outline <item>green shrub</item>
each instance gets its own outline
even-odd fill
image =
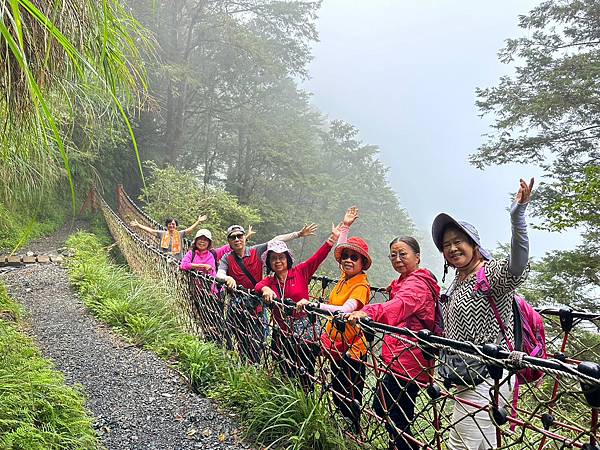
[[[332,421],[331,414],[327,406],[327,400],[320,395],[318,390],[313,393],[306,393],[299,384],[291,382],[281,382],[276,381],[269,392],[264,392],[255,399],[248,412],[248,421],[249,433],[254,436],[258,442],[275,444],[290,449],[316,449],[323,450],[348,448],[353,446]]]
[[[236,197],[224,191],[209,187],[205,188],[201,187],[197,179],[190,173],[186,173],[170,166],[163,169],[159,168],[153,163],[147,163],[152,172],[146,187],[142,191],[140,198],[145,204],[144,208],[149,215],[163,221],[166,217],[175,217],[181,226],[186,227],[194,223],[200,214],[207,214],[208,220],[201,225],[211,230],[215,242],[226,242],[226,228],[232,224],[240,224],[244,226],[260,223],[261,219],[256,210],[250,207],[239,204]]]
[[[40,352],[28,338],[19,331],[16,323],[0,320],[0,448],[7,449],[39,450],[58,449],[88,449],[101,448],[92,426],[92,421],[84,406],[84,398],[81,392],[65,385],[63,375],[52,368],[52,364],[41,356]],[[0,311],[11,311],[18,318],[20,309],[8,296],[4,285],[0,285]]]
[[[65,200],[59,195],[47,195],[37,201],[31,201],[27,203],[0,204],[0,249],[5,250],[15,251],[22,247],[32,240],[55,232],[66,220],[69,212],[68,208],[64,208]]]

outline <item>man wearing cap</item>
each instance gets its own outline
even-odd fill
[[[216,278],[225,282],[228,288],[233,289],[238,285],[244,288],[253,290],[255,286],[263,277],[263,271],[264,265],[261,259],[262,255],[267,249],[268,242],[246,247],[246,230],[240,225],[232,225],[227,230],[227,238],[231,251],[222,257],[218,269]],[[236,335],[240,348],[240,354],[255,364],[260,361],[260,350],[262,346],[264,327],[260,316],[264,317],[262,307],[258,306],[251,311],[242,306],[242,298],[234,297],[231,305],[232,319],[230,323],[232,330]],[[313,223],[304,226],[301,230],[294,232],[274,237],[271,241],[288,241],[302,237],[314,235],[317,227]]]
[[[227,239],[231,251],[225,254],[221,259],[217,273],[217,279],[224,281],[230,289],[234,289],[238,285],[248,289],[253,289],[257,282],[263,278],[263,264],[261,260],[262,254],[266,251],[268,242],[246,247],[246,230],[240,225],[232,225],[227,230]],[[304,226],[301,230],[277,236],[271,239],[285,242],[302,237],[314,235],[317,227],[313,222],[312,224]]]

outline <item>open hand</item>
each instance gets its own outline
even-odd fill
[[[253,230],[252,225],[248,225],[246,236],[246,240],[249,240],[251,236],[252,236],[257,233]]]
[[[355,206],[351,206],[353,207],[348,208],[344,216],[342,223],[347,226],[350,227],[359,216],[359,212],[357,207]]]
[[[317,231],[317,226],[314,222],[310,224],[305,224],[302,229],[297,233],[299,233],[299,237],[305,237],[315,235],[316,229]]]
[[[197,222],[202,222],[207,220],[207,216],[205,215],[200,215],[197,220]]]
[[[534,184],[534,178],[532,177],[528,185],[524,179],[520,179],[520,183],[519,190],[517,193],[515,198],[516,202],[520,204],[527,203],[530,199]]]

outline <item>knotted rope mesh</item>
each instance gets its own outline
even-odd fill
[[[290,299],[277,300],[268,306],[254,293],[241,289],[230,290],[206,274],[180,270],[178,260],[159,251],[156,237],[146,232],[134,233],[127,224],[133,219],[152,228],[163,228],[139,208],[123,190],[118,189],[118,215],[100,198],[101,208],[111,233],[132,270],[154,277],[169,286],[181,324],[204,340],[214,342],[236,352],[245,363],[265,366],[297,381],[310,393],[319,384],[319,392],[334,417],[342,423],[348,437],[367,449],[443,449],[478,448],[478,439],[483,441],[481,448],[544,449],[582,448],[587,450],[598,449],[598,409],[600,405],[600,339],[598,335],[600,318],[598,314],[551,308],[540,310],[546,326],[548,359],[533,358],[517,352],[509,352],[493,344],[476,345],[435,336],[426,330],[418,332],[368,321],[355,326],[324,310],[307,306],[305,313],[298,313]],[[336,280],[314,276],[310,287],[311,297],[326,302]],[[516,374],[524,368],[534,368],[544,374],[537,382],[521,384],[515,397]],[[371,303],[388,300],[384,289],[372,288]]]

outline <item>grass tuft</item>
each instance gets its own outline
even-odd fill
[[[21,309],[7,294],[6,287],[0,283],[0,448],[6,449],[41,450],[64,449],[95,449],[100,447],[97,437],[92,427],[92,420],[85,410],[83,395],[79,390],[66,386],[63,375],[54,369],[51,363],[43,357],[32,341],[19,330],[18,323],[12,320],[2,320],[5,314],[10,314],[17,322],[21,314]]]

